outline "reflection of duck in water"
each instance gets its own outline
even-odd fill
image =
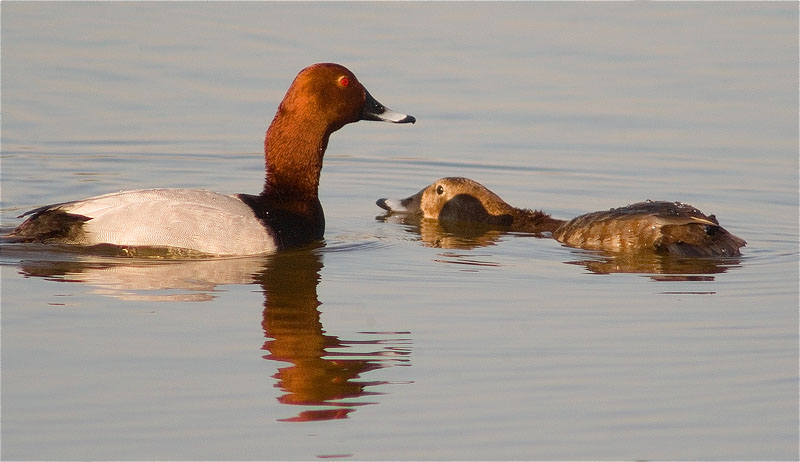
[[[325,333],[321,322],[316,288],[322,264],[318,256],[310,252],[294,252],[274,254],[259,276],[265,293],[262,327],[267,338],[263,348],[269,352],[264,359],[289,362],[289,366],[280,368],[274,377],[279,381],[277,385],[287,393],[278,399],[285,404],[316,406],[321,408],[303,411],[298,416],[281,420],[290,421],[324,420],[344,418],[358,406],[375,403],[357,400],[362,397],[376,394],[365,389],[388,382],[359,380],[361,375],[372,370],[407,363],[409,351],[407,346],[408,340],[404,338],[387,339],[383,333],[378,340],[347,341]],[[348,348],[359,349],[359,352],[343,352]]]
[[[538,234],[551,233],[555,239],[569,246],[586,249],[619,252],[650,250],[665,254],[680,256],[735,256],[746,243],[720,226],[714,215],[706,215],[689,205],[676,202],[648,201],[609,210],[585,214],[568,221],[555,219],[540,211],[513,207],[479,183],[463,177],[446,177],[438,180],[416,194],[401,200],[379,199],[376,204],[390,212],[420,214],[425,218],[448,222],[478,223],[506,227],[511,230]]]
[[[266,359],[283,362],[268,366],[276,369],[277,386],[285,393],[277,399],[283,404],[308,406],[299,415],[281,420],[298,421],[344,418],[358,406],[375,403],[364,401],[364,397],[381,394],[378,386],[388,382],[360,379],[365,373],[387,367],[409,364],[410,342],[407,332],[385,333],[358,333],[354,340],[345,340],[325,333],[320,318],[317,284],[322,263],[315,250],[281,252],[271,257],[191,260],[143,260],[76,257],[74,253],[50,254],[50,260],[29,259],[32,254],[41,255],[24,247],[13,246],[3,247],[5,259],[19,252],[21,272],[27,276],[82,284],[95,288],[95,293],[127,300],[166,302],[206,302],[215,299],[218,286],[226,284],[259,284],[264,292],[262,327],[267,340],[261,348],[267,352]]]
[[[506,231],[490,225],[464,223],[422,219],[421,215],[401,215],[387,214],[382,216],[377,216],[376,220],[383,221],[389,223],[393,222],[404,225],[409,233],[419,236],[421,243],[428,247],[448,249],[470,249],[493,245],[505,235]]]

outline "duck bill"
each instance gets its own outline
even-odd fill
[[[396,123],[413,123],[417,120],[412,116],[394,111],[386,107],[373,98],[365,89],[365,99],[361,114],[361,120],[382,121]]]
[[[391,213],[406,214],[422,214],[421,201],[425,189],[416,194],[404,199],[390,199],[382,198],[377,200],[376,204],[383,209]]]

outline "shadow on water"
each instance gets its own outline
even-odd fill
[[[16,265],[24,277],[36,277],[58,282],[81,283],[91,286],[94,293],[126,300],[158,302],[206,302],[216,298],[218,286],[232,284],[259,284],[264,295],[261,327],[266,340],[260,348],[266,352],[264,359],[286,363],[272,376],[283,393],[277,400],[282,404],[305,407],[294,416],[276,420],[291,422],[342,419],[361,406],[377,403],[375,397],[384,393],[374,390],[388,381],[361,379],[363,374],[387,367],[410,364],[411,332],[359,332],[359,339],[345,339],[326,333],[320,319],[317,286],[321,277],[323,249],[310,249],[280,253],[266,257],[221,259],[165,260],[112,258],[80,255],[70,252],[43,252],[41,247],[26,245],[3,245],[2,249],[2,265]]]
[[[581,266],[594,274],[637,273],[646,275],[655,281],[714,281],[714,274],[725,273],[730,269],[739,267],[742,258],[736,257],[712,258],[708,257],[696,258],[665,255],[645,250],[633,253],[613,253],[570,248],[563,246],[567,253],[562,261],[566,264]],[[551,238],[550,234],[529,234],[509,231],[501,227],[491,225],[444,222],[438,220],[424,219],[414,215],[402,215],[388,214],[376,217],[376,220],[401,224],[406,232],[418,237],[420,244],[429,247],[447,249],[473,249],[495,245],[501,238],[509,236],[528,236],[532,238]],[[450,264],[456,261],[444,260]],[[464,258],[460,258],[458,262],[464,262]],[[485,264],[480,261],[474,264]]]

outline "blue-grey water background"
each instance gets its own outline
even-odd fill
[[[130,188],[199,187],[228,193],[260,191],[263,179],[262,136],[289,84],[301,67],[329,60],[349,66],[379,102],[419,118],[413,127],[361,121],[332,135],[319,188],[328,223],[324,245],[275,257],[176,262],[91,256],[26,246],[2,246],[2,458],[16,459],[798,459],[798,3],[631,4],[524,3],[2,3],[2,230],[20,223],[16,215],[40,205]],[[438,177],[453,175],[477,179],[513,204],[567,217],[648,199],[685,201],[717,217],[727,229],[749,241],[740,259],[675,269],[659,261],[631,266],[526,235],[503,233],[466,237],[380,218],[376,198],[409,196]]]

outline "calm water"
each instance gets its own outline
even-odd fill
[[[123,189],[155,186],[201,187],[224,192],[259,192],[263,178],[263,133],[294,74],[310,63],[332,60],[349,66],[379,101],[419,118],[413,127],[361,122],[332,135],[320,187],[328,224],[324,244],[271,257],[186,261],[139,260],[77,254],[40,247],[2,246],[2,458],[8,459],[798,459],[798,4],[418,4],[414,3],[254,4],[38,4],[2,3],[2,227],[5,232],[31,207]],[[440,176],[476,178],[516,206],[540,208],[560,218],[645,200],[682,200],[718,217],[727,229],[749,241],[741,258],[720,261],[614,260],[525,235],[506,233],[471,235],[384,219],[375,199],[410,195]]]

